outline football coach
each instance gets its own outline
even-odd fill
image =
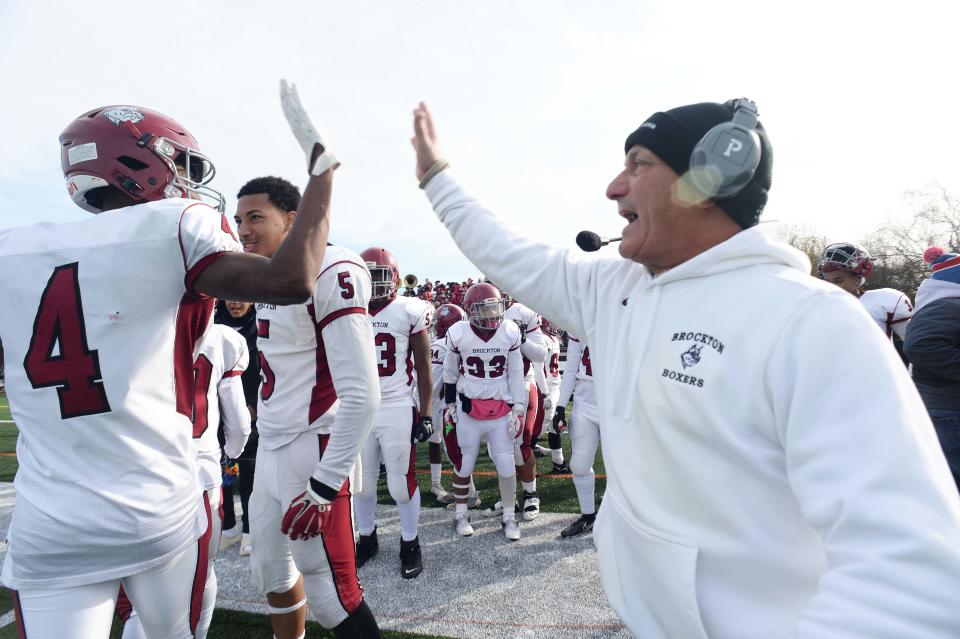
[[[592,355],[608,484],[594,533],[602,583],[610,603],[633,634],[644,639],[955,639],[960,636],[960,501],[924,406],[895,352],[855,298],[810,276],[809,260],[786,244],[780,231],[757,225],[772,183],[772,148],[751,101],[686,105],[651,115],[625,140],[625,163],[605,191],[625,222],[618,258],[591,259],[521,236],[464,191],[440,155],[431,114],[422,102],[413,113],[418,178],[436,213],[467,258],[519,300],[587,341]],[[819,179],[843,179],[839,165]]]

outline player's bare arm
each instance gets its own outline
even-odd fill
[[[280,95],[281,105],[289,125],[305,154],[310,178],[305,190],[291,231],[271,258],[235,253],[226,255],[209,265],[198,278],[195,284],[197,290],[217,298],[251,300],[282,304],[302,303],[310,297],[322,264],[329,233],[329,212],[334,170],[339,166],[339,162],[315,127],[302,105],[295,85],[281,80]]]
[[[432,392],[434,384],[431,362],[431,355],[430,340],[427,329],[411,335],[410,341],[413,352],[420,405],[420,414],[428,416],[432,414]]]

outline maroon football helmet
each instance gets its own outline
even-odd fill
[[[435,339],[443,339],[451,326],[460,321],[467,319],[467,314],[462,308],[454,304],[447,303],[440,306],[435,312],[431,328]]]
[[[502,322],[505,309],[504,301],[501,297],[500,293],[492,284],[481,282],[470,287],[464,295],[463,304],[468,315],[471,325],[481,329],[496,330]]]
[[[215,175],[214,166],[200,150],[194,137],[176,121],[160,113],[142,107],[113,105],[95,109],[80,116],[70,123],[60,135],[62,166],[69,195],[78,206],[96,214],[102,211],[103,198],[110,187],[116,188],[138,202],[184,197],[204,200],[222,212],[225,208],[224,196],[207,185]]]
[[[378,247],[372,247],[365,250],[360,254],[371,274],[372,286],[371,302],[378,302],[393,299],[400,285],[400,274],[397,262],[393,255],[388,250]]]

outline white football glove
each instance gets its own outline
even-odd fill
[[[552,398],[549,394],[545,394],[543,400],[543,408],[544,414],[550,413],[554,406],[554,403]]]
[[[512,438],[517,438],[522,431],[526,420],[526,406],[522,404],[514,404],[511,411],[511,414],[508,420],[508,431]]]
[[[455,429],[457,422],[457,413],[455,404],[446,404],[443,410],[443,415],[444,435],[448,434]]]
[[[313,175],[319,176],[329,169],[339,167],[339,162],[314,126],[309,116],[302,106],[297,90],[296,85],[281,78],[280,85],[280,96],[281,104],[284,114],[293,133],[306,155],[308,172]],[[319,155],[314,159],[315,150],[319,145]]]

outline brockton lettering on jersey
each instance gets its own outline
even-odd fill
[[[371,320],[371,326],[375,328],[388,328],[390,327],[389,322],[379,321],[375,321]]]
[[[492,348],[472,348],[470,352],[474,354],[489,353],[498,353],[503,349],[496,347]]]
[[[671,341],[693,341],[706,344],[715,349],[718,353],[722,353],[724,349],[724,344],[717,339],[709,335],[703,333],[683,332],[678,333],[674,333]]]

